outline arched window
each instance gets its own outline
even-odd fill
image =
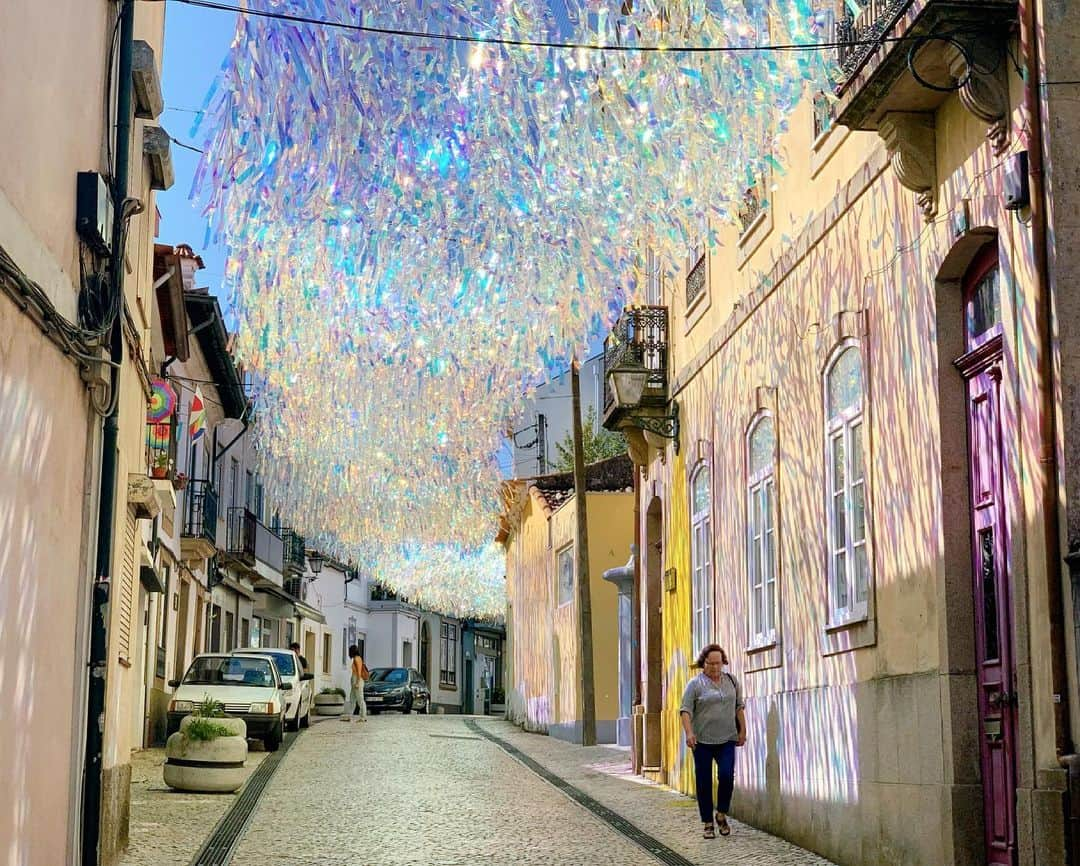
[[[825,373],[826,457],[826,496],[828,527],[828,560],[830,620],[833,624],[865,618],[867,614],[871,574],[868,544],[868,525],[864,446],[864,392],[862,359],[858,342],[848,340],[837,352]]]
[[[747,439],[747,561],[749,581],[749,629],[752,646],[763,646],[775,642],[777,615],[777,562],[775,478],[776,444],[774,422],[771,415],[763,414],[752,424]]]
[[[710,471],[707,464],[702,464],[695,472],[691,480],[691,529],[692,591],[691,605],[692,611],[692,637],[694,654],[712,640],[711,629],[713,584]]]

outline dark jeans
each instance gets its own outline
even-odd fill
[[[693,751],[697,797],[702,823],[713,823],[713,800],[712,767],[714,760],[717,766],[718,780],[716,810],[726,815],[729,811],[733,792],[736,744],[734,741],[721,744],[709,744],[698,742]]]

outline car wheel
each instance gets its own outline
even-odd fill
[[[423,709],[419,711],[425,715],[429,715],[431,711],[431,700],[429,695],[424,702]]]
[[[380,710],[376,709],[368,709],[368,714],[372,716],[376,716],[380,714]]]
[[[299,728],[308,728],[310,725],[310,708],[299,721]]]
[[[413,699],[410,695],[404,702],[401,710],[402,714],[410,714],[412,710]]]
[[[283,735],[281,723],[265,736],[264,741],[264,745],[267,752],[274,752],[278,750],[281,744]]]

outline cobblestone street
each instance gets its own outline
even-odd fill
[[[506,742],[667,847],[680,860],[662,860],[617,831],[478,732],[471,721],[459,716],[389,716],[372,718],[366,725],[328,719],[298,737],[264,792],[233,854],[233,866],[308,866],[338,864],[464,866],[468,864],[625,864],[635,866],[667,862],[772,866],[830,866],[826,861],[735,821],[731,838],[702,841],[694,805],[690,799],[630,775],[626,751],[602,746],[584,749],[547,737],[526,734],[508,723],[491,719],[475,719],[482,730]],[[140,836],[125,864],[188,862],[177,858],[177,841],[157,860],[148,836]],[[186,841],[192,857],[216,822],[216,815]]]

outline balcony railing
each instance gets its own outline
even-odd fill
[[[769,205],[768,194],[772,179],[771,171],[766,170],[757,176],[753,184],[745,189],[738,212],[741,234],[745,234]]]
[[[267,527],[250,511],[244,507],[232,507],[228,509],[227,526],[227,553],[252,565],[257,560],[280,573],[283,567],[283,546],[281,537]]]
[[[910,4],[912,0],[855,0],[861,9],[856,16],[845,6],[845,15],[836,21],[835,41],[838,45],[838,63],[844,77],[850,76],[877,47],[877,43],[892,27],[903,12]]]
[[[147,472],[150,477],[157,479],[173,480],[175,473],[177,458],[178,428],[177,414],[174,412],[167,420],[159,423],[146,422],[146,450]]]
[[[703,252],[686,276],[686,308],[689,310],[696,300],[704,291],[706,282],[707,256]]]
[[[642,399],[643,404],[663,405],[667,402],[668,332],[668,309],[662,306],[637,306],[626,309],[605,341],[604,348],[604,409],[606,414],[614,405],[614,397],[608,373],[616,367],[627,365],[645,366],[649,373]]]
[[[306,567],[305,546],[305,538],[294,530],[290,528],[283,528],[280,533],[283,545],[283,563],[285,568],[303,573]]]
[[[833,123],[833,101],[825,92],[819,91],[814,94],[813,107],[814,139],[817,139],[830,129]]]
[[[182,535],[186,537],[205,539],[212,544],[216,543],[218,508],[217,494],[209,480],[190,480],[185,491],[185,508]]]

